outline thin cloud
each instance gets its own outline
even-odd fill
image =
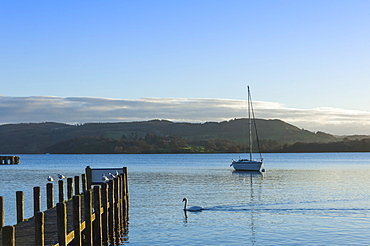
[[[155,119],[165,119],[177,122],[202,122],[213,121],[217,122],[237,118],[243,118],[247,116],[246,107],[246,102],[242,100],[222,99],[200,99],[178,98],[146,98],[134,100],[100,98],[84,97],[57,97],[45,96],[23,97],[12,97],[0,96],[0,105],[1,115],[0,124],[39,122],[59,122],[73,124],[77,123],[98,122],[141,121]],[[280,119],[297,126],[312,131],[322,131],[334,134],[370,134],[370,113],[365,111],[349,110],[327,107],[308,109],[289,108],[280,103],[255,101],[254,108],[257,118],[272,119]]]

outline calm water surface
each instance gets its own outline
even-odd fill
[[[44,196],[47,175],[56,176],[58,172],[68,177],[83,174],[86,166],[97,167],[116,167],[127,166],[129,170],[130,203],[129,230],[125,244],[136,245],[347,245],[370,245],[370,153],[326,153],[324,154],[265,154],[264,158],[267,171],[264,176],[258,173],[236,172],[229,166],[231,159],[238,158],[238,154],[194,154],[172,155],[21,155],[21,165],[0,165],[0,195],[5,197],[5,224],[15,224],[15,191],[20,190],[25,191],[25,217],[31,217],[33,209],[32,190],[34,186],[40,186]],[[190,206],[204,206],[206,211],[184,213],[182,199],[188,197]],[[42,210],[46,209],[46,202],[44,197]]]

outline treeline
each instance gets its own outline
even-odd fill
[[[154,134],[147,134],[141,138],[134,134],[131,134],[130,137],[123,136],[119,139],[103,137],[93,137],[83,136],[60,142],[46,149],[45,152],[50,153],[57,153],[104,154],[127,154],[150,153],[238,153],[245,152],[249,147],[227,139],[215,140],[187,140],[178,136],[162,136]],[[291,145],[281,144],[277,141],[273,140],[260,140],[260,147],[262,152],[353,152],[370,152],[370,138],[359,140],[353,140],[345,139],[341,141],[328,143],[296,143]]]
[[[365,138],[360,140],[351,140],[345,139],[342,141],[327,143],[297,143],[290,145],[284,145],[282,149],[276,152],[287,152],[291,153],[298,152],[296,153],[309,152],[370,152],[370,138]]]
[[[60,142],[46,149],[46,153],[65,154],[69,153],[100,154],[127,154],[150,153],[210,153],[215,152],[219,153],[224,152],[238,152],[243,147],[232,141],[228,140],[189,141],[188,141],[178,136],[159,136],[155,134],[148,134],[143,138],[139,138],[134,134],[129,137],[123,136],[119,139],[116,139],[104,137],[89,137],[83,136]]]

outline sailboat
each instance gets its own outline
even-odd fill
[[[248,100],[248,114],[249,136],[249,159],[243,159],[239,158],[239,160],[235,161],[236,160],[232,160],[231,166],[237,171],[258,171],[263,172],[265,171],[263,163],[263,159],[260,151],[257,131],[254,114],[252,101],[249,86],[247,86]],[[253,159],[252,155],[253,151],[252,128],[254,128],[255,132],[256,141],[260,158],[258,159]]]

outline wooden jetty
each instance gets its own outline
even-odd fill
[[[82,191],[80,194],[80,177],[76,176],[73,178],[67,178],[67,199],[64,198],[65,191],[63,179],[58,181],[58,204],[54,205],[54,183],[47,183],[46,187],[47,205],[47,210],[43,212],[40,211],[40,187],[34,187],[33,191],[34,197],[34,216],[28,219],[24,219],[24,196],[23,191],[16,191],[16,198],[17,224],[13,226],[4,226],[4,199],[0,195],[0,245],[6,246],[49,245],[59,246],[70,245],[89,245],[93,246],[114,245],[121,245],[127,235],[128,225],[128,210],[129,206],[128,195],[128,177],[127,168],[121,168],[122,172],[119,175],[111,177],[110,181],[100,183],[93,186],[91,185],[90,174],[93,169],[87,166],[86,170],[87,174],[82,174]]]
[[[19,156],[0,156],[0,163],[1,165],[10,164],[18,164],[20,163],[20,159]]]

